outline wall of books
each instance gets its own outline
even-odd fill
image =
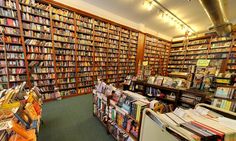
[[[167,67],[169,55],[171,44],[170,42],[162,40],[154,36],[150,35],[146,35],[145,40],[144,58],[144,61],[148,61],[148,63],[151,67],[152,73],[155,74],[166,75],[167,73]]]
[[[73,95],[91,93],[94,82],[97,78],[103,79],[108,83],[119,84],[117,83],[123,81],[128,74],[135,74],[137,48],[138,44],[138,36],[139,32],[105,20],[88,15],[72,9],[67,9],[61,5],[53,3],[36,2],[33,0],[29,1],[21,0],[0,0],[0,28],[1,32],[0,55],[0,89],[15,86],[23,81],[27,81],[27,86],[37,85],[43,94],[45,99],[55,99],[55,86],[59,89],[61,95],[65,97]]]
[[[198,60],[201,59],[206,59],[210,60],[210,65],[213,66],[217,67],[217,69],[221,70],[221,72],[229,71],[231,72],[235,72],[235,52],[234,37],[218,37],[214,35],[205,35],[203,36],[190,38],[182,40],[174,41],[172,44],[169,63],[168,66],[168,72],[177,71],[191,72],[192,68],[196,65]]]

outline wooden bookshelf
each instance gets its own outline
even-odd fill
[[[26,80],[28,88],[34,85],[38,85],[43,95],[44,99],[55,99],[54,88],[58,87],[63,97],[75,95],[91,93],[92,89],[97,78],[103,79],[107,82],[117,84],[123,81],[128,74],[135,74],[137,69],[137,61],[138,47],[140,44],[139,31],[121,24],[105,19],[53,1],[44,0],[39,2],[18,0],[11,0],[0,5],[1,13],[0,26],[4,28],[4,40],[0,44],[0,54],[5,57],[0,58],[1,63],[0,68],[4,75],[0,75],[0,85],[8,88],[16,85]]]
[[[121,49],[120,41],[121,35],[121,31],[120,27],[112,25],[109,25],[108,32],[108,38],[107,58],[107,83],[112,83],[116,85],[116,83],[120,80],[119,77],[121,77],[120,73],[123,68],[123,63],[120,62],[124,61],[119,58],[120,57],[121,57],[120,49]]]
[[[206,35],[198,37],[190,38],[173,42],[172,43],[170,58],[168,70],[169,72],[176,71],[182,71],[189,72],[190,69],[191,71],[191,67],[196,66],[197,60],[200,59],[207,59],[211,60],[212,63],[216,62],[220,62],[222,64],[220,65],[216,65],[210,64],[214,66],[216,66],[219,70],[220,68],[220,72],[224,72],[228,69],[230,71],[230,67],[232,66],[231,61],[233,62],[234,59],[231,60],[231,59],[233,55],[231,55],[234,51],[234,38],[230,37],[216,37],[218,36],[211,34],[213,35]],[[231,72],[235,72],[235,70],[231,70],[232,71]]]
[[[94,46],[93,39],[93,19],[91,18],[79,15],[76,14],[76,37],[78,41],[76,50],[76,54],[77,76],[77,92],[78,94],[82,94],[87,92],[91,92],[92,90],[92,86],[94,85],[93,80],[93,51],[94,49],[93,44]]]
[[[75,94],[77,93],[76,82],[76,68],[75,55],[76,57],[75,48],[75,34],[74,15],[75,13],[66,9],[62,9],[55,7],[51,6],[52,11],[52,15],[53,37],[54,47],[56,59],[56,64],[57,86],[59,89],[62,96],[66,96]],[[63,27],[63,29],[59,28],[56,27]]]
[[[95,56],[94,63],[94,77],[95,75],[94,80],[100,79],[106,81],[107,77],[107,56],[108,40],[109,36],[108,35],[108,31],[109,27],[108,23],[103,22],[99,20],[94,20],[94,58]]]

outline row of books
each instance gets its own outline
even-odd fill
[[[75,56],[67,55],[59,55],[61,56],[56,56],[56,60],[59,61],[70,61],[75,60]]]
[[[17,44],[21,44],[21,39],[18,37],[8,36],[4,36],[3,40],[4,40],[6,44],[10,44],[13,43]]]
[[[220,108],[234,112],[236,112],[236,101],[232,101],[223,99],[214,98],[213,102],[212,100],[212,105]]]
[[[52,17],[55,21],[56,20],[64,22],[70,24],[74,24],[74,19],[72,18],[70,18],[56,14],[53,14]]]
[[[20,27],[19,26],[18,20],[16,20],[8,18],[2,18],[1,16],[0,20],[0,24],[3,25],[16,27]]]
[[[75,35],[73,31],[68,30],[58,29],[54,28],[54,34],[56,34],[64,36],[69,36],[74,37]]]
[[[41,60],[39,61],[29,61],[28,66],[31,67],[53,67],[54,66],[53,61],[44,61],[46,60],[42,61]]]
[[[56,78],[55,77],[55,74],[31,74],[32,81],[33,79],[34,81],[37,80],[52,79]]]
[[[9,9],[5,9],[1,7],[0,8],[0,15],[6,17],[17,18],[17,12]]]
[[[73,18],[74,16],[73,12],[71,12],[67,10],[55,8],[53,8],[52,12],[56,14],[57,14],[68,17]]]
[[[53,60],[53,58],[52,54],[35,54],[31,53],[33,54],[28,54],[27,57],[28,60]]]
[[[6,34],[13,34],[14,35],[15,33],[16,36],[19,35],[20,32],[18,28],[14,28],[8,27],[0,26],[0,31],[2,31]]]
[[[27,21],[28,22],[33,21],[39,24],[41,24],[45,25],[50,26],[50,20],[48,18],[44,18],[39,16],[30,15],[29,13],[22,13],[22,19],[25,23]]]
[[[20,3],[22,3],[33,7],[43,9],[49,11],[49,6],[48,6],[44,4],[38,3],[34,0],[20,0]]]
[[[53,51],[52,48],[45,48],[47,47],[43,48],[44,47],[31,46],[27,45],[26,48],[27,48],[27,52],[30,53],[46,53],[47,54],[51,53],[52,55]],[[22,50],[22,49],[18,47],[18,49]]]
[[[32,8],[31,6],[21,5],[21,7],[20,7],[22,11],[28,13],[40,16],[44,17],[48,17],[49,19],[49,14],[50,16],[49,11],[41,10],[43,9]]]
[[[71,25],[66,23],[55,21],[53,23],[53,27],[56,28],[60,28],[61,29],[74,31],[75,27],[74,29],[74,25]]]

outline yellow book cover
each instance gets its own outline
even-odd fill
[[[25,107],[25,111],[31,119],[32,120],[37,120],[37,116],[38,118],[37,113],[38,112],[36,112],[32,103],[27,103]]]

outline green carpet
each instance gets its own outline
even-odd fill
[[[44,103],[43,110],[43,119],[44,123],[45,124],[41,125],[39,136],[39,141],[114,141],[111,135],[107,135],[106,130],[96,117],[93,116],[92,111],[93,111],[92,107],[92,95],[84,95],[66,99],[60,101],[56,101]]]

